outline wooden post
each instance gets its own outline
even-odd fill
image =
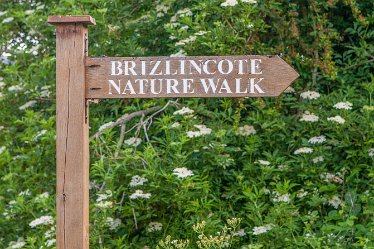
[[[49,23],[56,25],[56,167],[57,173],[56,178],[56,243],[57,249],[89,249],[89,144],[88,121],[88,108],[85,93],[85,58],[87,55],[87,25],[91,24],[95,25],[95,20],[89,16],[51,16],[47,18]]]

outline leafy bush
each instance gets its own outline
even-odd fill
[[[87,1],[81,0],[33,1],[2,1],[0,9],[0,78],[0,178],[0,248],[54,248],[55,184],[55,71],[54,28],[46,23],[47,15],[90,14],[96,19],[98,25],[89,28],[91,56],[219,55],[278,54],[299,72],[300,78],[278,98],[266,98],[155,100],[107,100],[91,105],[90,115],[91,137],[101,128],[99,135],[90,139],[90,245],[94,248],[374,248],[374,200],[373,196],[374,156],[374,82],[373,69],[374,55],[373,2],[364,0],[298,1],[241,0],[161,1]],[[129,113],[156,107],[163,109],[131,120],[121,127],[106,128],[108,124]]]

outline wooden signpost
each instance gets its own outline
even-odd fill
[[[237,56],[160,57],[106,57],[100,58],[88,57],[87,53],[88,47],[88,25],[95,25],[95,20],[90,16],[48,16],[48,22],[56,26],[56,166],[57,170],[56,199],[56,243],[57,249],[89,249],[89,137],[88,126],[88,100],[102,98],[140,98],[229,97],[252,97],[279,96],[298,76],[297,72],[278,56],[261,56],[257,55]]]

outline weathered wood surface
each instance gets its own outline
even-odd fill
[[[87,28],[84,23],[65,23],[57,25],[56,32],[56,164],[57,171],[56,198],[56,243],[57,249],[88,249],[89,245],[89,148],[88,117],[85,94],[85,45],[87,38]]]
[[[143,98],[186,97],[255,97],[278,96],[300,75],[278,56],[268,56],[249,55],[245,56],[201,56],[177,57],[86,57],[86,98]]]
[[[80,16],[49,16],[48,19],[48,23],[53,24],[74,23],[79,23],[89,25],[94,25],[96,24],[95,19],[88,15],[82,15]]]

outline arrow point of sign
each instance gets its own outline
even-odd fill
[[[288,88],[299,76],[298,72],[286,62],[281,58],[279,56],[275,56],[276,60],[278,60],[278,69],[276,74],[278,74],[279,84],[279,89],[280,91],[275,95],[278,96]]]

